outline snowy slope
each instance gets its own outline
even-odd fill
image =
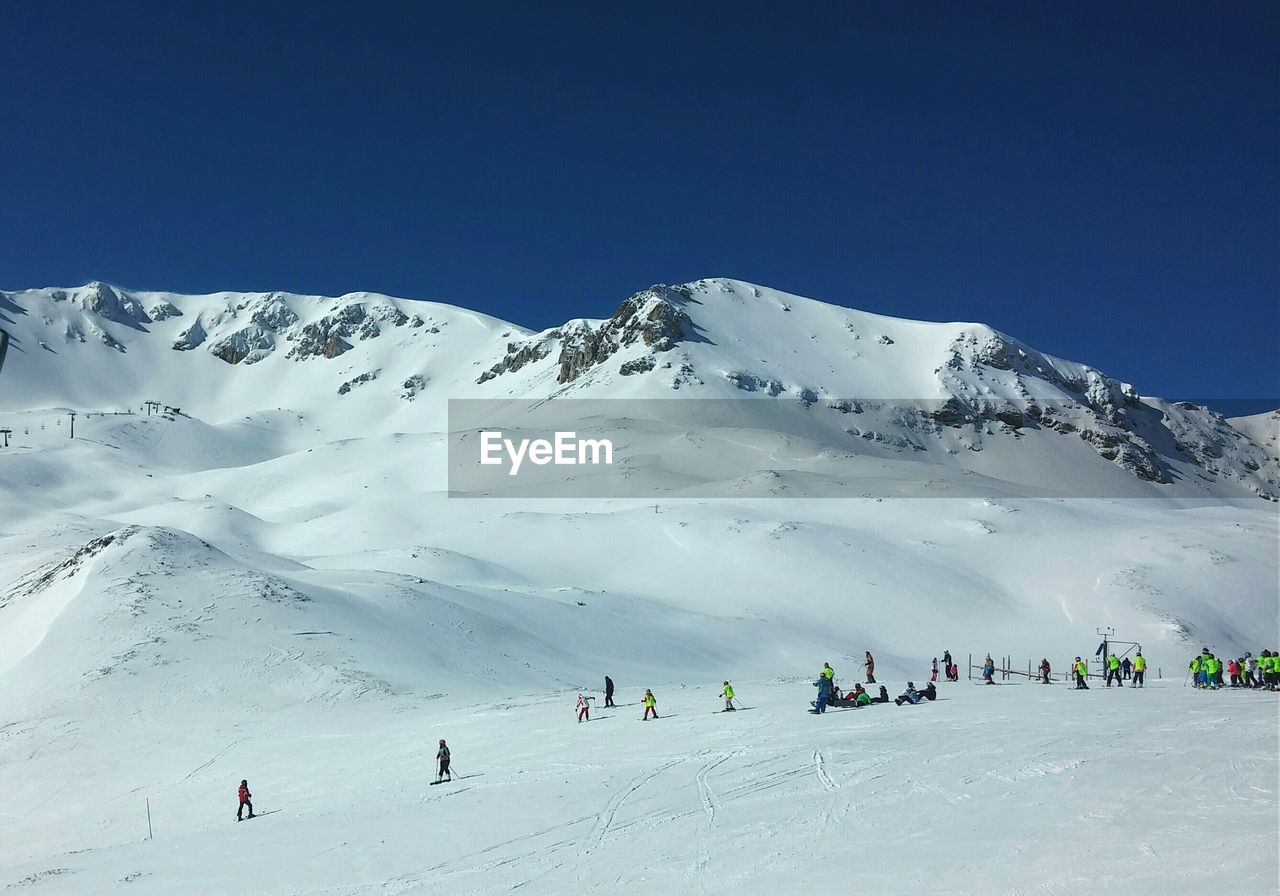
[[[1276,706],[1262,695],[1203,695],[1171,687],[1118,697],[961,686],[932,707],[817,720],[803,713],[811,676],[829,658],[849,681],[868,648],[894,691],[943,650],[1065,663],[1094,649],[1102,625],[1135,642],[1172,681],[1203,645],[1234,656],[1279,645],[1275,430],[1158,399],[1088,367],[1048,356],[981,325],[918,323],[870,315],[734,281],[716,280],[637,292],[612,316],[537,333],[459,308],[361,293],[334,299],[273,293],[182,296],[91,285],[0,294],[0,324],[14,336],[0,380],[0,426],[14,431],[0,470],[0,784],[31,817],[0,813],[0,883],[36,893],[209,891],[252,885],[266,893],[477,892],[620,892],[836,889],[859,866],[869,892],[1033,892],[1067,892],[1100,878],[1033,838],[1021,856],[996,870],[967,856],[996,847],[982,814],[1027,831],[1048,824],[1052,843],[1081,831],[1102,875],[1167,881],[1166,892],[1192,892],[1205,879],[1189,850],[1218,809],[1271,819],[1221,860],[1237,890],[1275,877]],[[548,475],[496,499],[449,497],[449,399],[502,399],[523,422],[608,423],[618,431],[630,497]],[[623,713],[578,729],[568,717],[576,688],[597,687],[607,671],[628,691],[651,685],[677,717],[639,729]],[[231,829],[225,798],[245,775],[281,813]],[[467,790],[425,787],[435,737],[459,743]],[[715,682],[744,681],[763,704],[740,717],[712,716]],[[143,795],[166,816],[155,842],[138,844]],[[1224,767],[1213,741],[1244,729],[1258,735]],[[1149,863],[1106,844],[1138,837]],[[828,844],[845,862],[813,863],[814,843]],[[1185,751],[1181,724],[1198,725],[1200,752]],[[1152,831],[1134,823],[1157,793]]]

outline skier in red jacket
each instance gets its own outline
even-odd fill
[[[255,818],[251,800],[252,796],[249,790],[246,779],[241,781],[238,789],[239,807],[237,813],[237,821],[241,821],[243,812],[246,806],[248,807],[248,818]]]

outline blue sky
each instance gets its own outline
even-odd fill
[[[727,275],[876,312],[912,318],[985,321],[1051,353],[1091,363],[1153,395],[1270,398],[1280,394],[1280,7],[1274,3],[1032,4],[1003,3],[627,4],[209,4],[195,17],[184,3],[0,3],[5,75],[0,95],[0,288],[66,285],[99,278],[127,286],[188,291],[271,289],[330,294],[362,289],[461,303],[535,328],[610,312],[623,297],[649,284]]]

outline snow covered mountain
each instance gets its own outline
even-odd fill
[[[131,292],[94,282],[82,288],[0,293],[0,317],[12,334],[14,359],[0,395],[0,407],[13,411],[65,405],[83,411],[139,407],[151,397],[213,424],[272,408],[305,414],[330,438],[381,432],[440,431],[443,398],[781,398],[816,406],[826,432],[817,449],[956,468],[1025,485],[1062,482],[1064,495],[1095,479],[1101,486],[1087,495],[1246,496],[1280,499],[1280,463],[1251,435],[1204,407],[1141,397],[1134,387],[1087,366],[1050,357],[983,325],[920,323],[862,313],[734,281],[712,279],[676,287],[653,287],[628,298],[608,320],[577,320],[538,334],[454,307],[359,293],[332,300],[275,293],[195,296]],[[1142,489],[1107,473],[1098,459],[1165,489]]]
[[[375,754],[400,778],[413,778],[428,727],[447,726],[479,744],[500,736],[507,761],[528,764],[535,787],[503,777],[504,791],[534,807],[560,799],[560,779],[587,777],[605,805],[582,818],[559,808],[567,840],[510,817],[495,827],[495,866],[519,859],[521,839],[601,857],[618,848],[616,818],[648,776],[699,759],[685,783],[695,816],[723,824],[711,766],[751,784],[760,757],[697,726],[685,695],[729,677],[770,695],[768,714],[809,697],[808,680],[826,658],[851,682],[867,649],[888,681],[919,680],[941,650],[1066,662],[1095,648],[1100,626],[1136,642],[1171,679],[1204,644],[1235,655],[1279,642],[1277,415],[1228,421],[1207,408],[1155,399],[1090,367],[1049,356],[980,324],[897,321],[725,279],[639,291],[608,318],[572,321],[541,333],[448,305],[359,293],[336,298],[267,293],[186,296],[91,285],[0,293],[0,325],[12,338],[0,377],[0,429],[12,430],[0,470],[0,783],[30,815],[0,820],[0,881],[48,892],[175,892],[199,854],[200,890],[231,886],[217,850],[197,845],[213,823],[193,802],[258,768],[324,782]],[[449,453],[457,399],[487,399],[532,426],[559,411],[575,426],[607,420],[627,458],[608,482],[543,474],[527,490],[459,498]],[[629,701],[653,685],[697,746],[671,757],[649,741],[639,765],[610,769],[606,746],[555,730],[527,750],[513,740],[568,691],[597,685],[607,671]],[[440,884],[400,847],[353,870],[322,802],[305,802],[286,863],[314,869],[305,888],[281,871],[266,892],[408,892]],[[135,879],[132,826],[116,811],[142,793],[189,805],[170,816],[184,846]],[[688,888],[733,840],[690,830],[690,874],[644,881],[607,862],[616,892]],[[819,786],[790,807],[807,812],[865,769],[828,767],[844,750],[835,741],[803,749],[803,765]],[[538,865],[536,879],[558,893],[609,885],[556,859]],[[1020,768],[1010,801],[1029,797],[1040,738],[1018,740]],[[452,892],[487,891],[469,870],[444,864]],[[396,803],[404,793],[359,771],[353,785]],[[1241,843],[1240,864],[1265,877],[1268,855]],[[682,817],[674,809],[634,821],[634,836]],[[794,744],[759,768],[786,780]],[[1116,711],[1108,724],[1159,727],[1160,719]],[[376,808],[344,793],[338,799],[369,821]],[[501,799],[467,817],[485,832]],[[1275,753],[1262,748],[1249,767],[1274,770]],[[559,764],[579,747],[593,757],[586,767]],[[417,800],[394,824],[419,824]],[[840,818],[851,806],[832,802],[818,815]],[[78,794],[74,806],[56,798],[65,783]],[[967,793],[947,788],[958,814]],[[1275,787],[1256,798],[1275,807]]]

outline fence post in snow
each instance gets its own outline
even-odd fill
[[[149,796],[146,799],[146,808],[148,827],[148,840],[153,839],[151,816],[149,804]]]

